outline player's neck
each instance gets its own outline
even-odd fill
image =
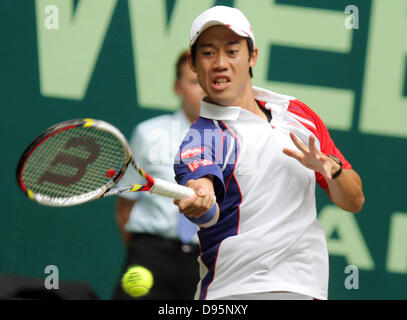
[[[239,105],[240,106],[250,112],[253,113],[268,122],[268,119],[266,115],[259,107],[254,97],[252,86],[250,81],[250,89],[249,87],[247,91],[246,89],[246,95],[243,96],[241,101]]]

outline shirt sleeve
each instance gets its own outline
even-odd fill
[[[207,125],[209,121],[209,126],[204,130],[199,126],[206,121],[201,120],[196,126],[193,125],[185,137],[180,147],[174,162],[175,179],[179,184],[184,185],[190,180],[195,180],[207,176],[211,176],[214,186],[215,193],[218,204],[223,200],[225,193],[224,177],[222,170],[222,162],[218,160],[223,159],[219,155],[223,150],[224,137],[222,131],[210,125],[210,120],[206,120]]]
[[[320,142],[320,148],[321,152],[327,155],[333,155],[340,159],[343,165],[343,169],[350,169],[353,167],[351,165],[344,156],[341,152],[335,145],[326,126],[322,120],[312,109],[302,102],[298,100],[294,100],[288,109],[292,108],[291,112],[297,113],[302,113],[301,115],[313,122],[316,128],[316,131],[313,131],[316,136]],[[316,171],[316,180],[319,185],[324,189],[328,187],[327,183],[323,175]]]

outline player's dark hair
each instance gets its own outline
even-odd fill
[[[254,49],[253,43],[251,39],[249,38],[244,38],[246,39],[249,52],[249,62],[251,58],[252,58]],[[197,42],[198,42],[197,40],[191,48],[191,57],[193,65],[195,66],[196,58]],[[253,78],[253,72],[251,67],[250,66],[249,71],[250,77]]]
[[[250,61],[253,55],[254,48],[252,40],[250,38],[246,38],[248,48],[249,52],[249,61]],[[253,71],[251,66],[249,69],[249,71],[250,77],[253,78]]]
[[[186,63],[187,63],[188,56],[188,52],[187,51],[183,51],[179,56],[175,66],[176,68],[176,78],[179,79],[181,78],[182,74],[182,66]]]

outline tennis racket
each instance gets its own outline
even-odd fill
[[[79,119],[61,122],[44,131],[26,149],[20,158],[16,172],[17,183],[26,196],[40,204],[52,206],[69,206],[76,205],[100,198],[128,192],[146,191],[175,199],[182,199],[193,195],[194,191],[190,188],[152,177],[136,164],[132,156],[131,150],[123,134],[114,126],[104,121],[92,119]],[[116,186],[128,168],[130,163],[146,181],[144,185],[138,184],[120,187]]]

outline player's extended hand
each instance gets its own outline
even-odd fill
[[[180,200],[174,200],[174,204],[178,206],[181,213],[185,214],[186,216],[191,217],[197,218],[201,216],[210,209],[213,205],[215,201],[215,197],[213,183],[209,178],[204,177],[196,180],[189,180],[186,184],[186,186],[191,188],[195,191],[195,195],[191,197]]]
[[[332,175],[339,170],[339,166],[337,163],[317,149],[315,145],[315,137],[312,135],[309,136],[309,144],[308,146],[298,139],[293,132],[290,132],[290,136],[293,142],[299,150],[295,150],[284,148],[283,151],[285,154],[298,160],[301,164],[310,169],[316,171],[320,173],[326,178],[331,181]]]

